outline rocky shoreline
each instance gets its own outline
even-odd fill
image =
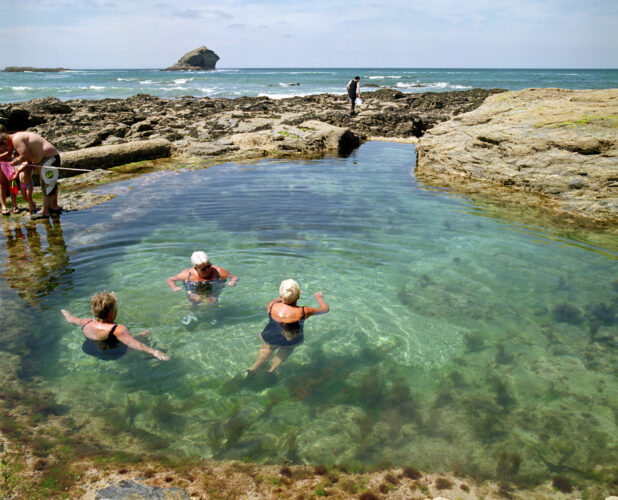
[[[311,128],[302,126],[306,122],[321,122],[324,128],[335,127],[350,130],[359,141],[375,135],[390,137],[420,137],[426,130],[443,121],[477,108],[489,95],[504,91],[478,89],[454,92],[415,94],[404,94],[389,88],[363,94],[364,103],[357,116],[349,117],[347,97],[325,94],[276,100],[265,97],[242,97],[234,99],[185,97],[178,99],[163,99],[141,93],[126,99],[80,100],[61,101],[55,98],[34,99],[28,102],[0,105],[0,124],[10,131],[31,129],[46,137],[62,152],[104,145],[112,145],[161,137],[173,143],[175,155],[219,156],[229,152],[242,150],[244,154],[262,156],[273,154],[293,155],[313,152],[319,155],[333,146],[314,140]],[[356,141],[341,146],[355,147]],[[250,141],[258,136],[260,141]]]
[[[175,161],[187,161],[205,166],[228,161],[289,157],[317,157],[329,152],[346,152],[371,139],[417,142],[420,138],[417,177],[429,185],[446,186],[457,191],[497,200],[510,200],[515,205],[535,205],[540,212],[581,221],[609,229],[618,221],[617,156],[618,90],[576,91],[553,89],[529,89],[517,92],[478,89],[439,93],[405,94],[390,88],[363,93],[364,103],[355,117],[349,115],[347,97],[325,94],[276,100],[265,97],[164,99],[142,94],[125,99],[73,100],[64,102],[54,98],[35,99],[27,102],[0,105],[0,123],[9,131],[32,129],[47,138],[61,150],[64,165],[90,169],[107,168],[132,162],[170,157]],[[89,206],[88,197],[81,194],[79,203],[68,198],[73,209]],[[76,183],[82,188],[90,183],[85,179]]]

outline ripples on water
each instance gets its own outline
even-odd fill
[[[529,483],[559,470],[584,471],[614,463],[616,427],[616,307],[618,303],[614,252],[578,244],[547,229],[493,219],[466,199],[418,185],[412,173],[415,155],[411,146],[369,143],[348,157],[306,161],[266,161],[248,165],[226,164],[199,171],[162,172],[103,188],[119,193],[115,199],[85,211],[64,214],[58,223],[26,227],[4,220],[6,251],[2,253],[2,302],[12,318],[0,349],[23,353],[22,377],[54,393],[78,425],[87,422],[91,433],[113,448],[140,450],[164,448],[168,454],[274,462],[413,465],[430,470],[450,470]],[[267,320],[265,305],[276,296],[280,280],[291,277],[300,281],[303,305],[315,305],[312,293],[322,290],[332,312],[306,321],[304,342],[280,368],[276,383],[260,378],[244,384],[241,374],[254,360],[261,343],[258,335]],[[173,360],[164,364],[133,350],[116,362],[105,362],[83,355],[81,330],[63,323],[59,308],[88,317],[90,296],[103,288],[117,292],[120,320],[134,332],[150,327],[149,345],[167,350]],[[240,276],[239,286],[224,290],[217,309],[205,312],[196,330],[186,331],[179,322],[188,309],[185,297],[165,286],[165,279],[189,266],[189,255],[198,248],[208,252],[213,262]]]

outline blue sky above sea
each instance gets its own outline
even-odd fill
[[[415,1],[393,0],[387,4],[366,0],[350,2],[316,0],[311,2],[291,0],[231,1],[208,2],[193,0],[171,3],[141,0],[120,1],[50,0],[7,0],[11,19],[0,27],[4,49],[0,55],[0,67],[29,65],[41,67],[98,68],[161,68],[171,65],[188,50],[205,45],[220,55],[219,68],[328,67],[527,68],[618,68],[618,3],[613,0],[574,1],[570,0],[518,1],[493,0],[443,1],[421,0]]]

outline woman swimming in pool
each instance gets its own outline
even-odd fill
[[[117,313],[116,297],[111,293],[104,291],[94,295],[91,300],[91,308],[95,318],[78,318],[66,310],[60,310],[68,322],[82,326],[82,330],[87,340],[81,348],[88,354],[107,360],[116,359],[122,356],[128,347],[145,352],[163,361],[167,361],[171,358],[161,351],[149,347],[135,339],[129,332],[126,326],[114,323]]]
[[[209,260],[208,255],[202,251],[195,251],[191,256],[191,263],[193,267],[184,270],[178,274],[166,280],[167,285],[175,291],[179,291],[183,289],[177,285],[176,281],[182,281],[185,287],[187,295],[192,304],[197,304],[203,301],[207,303],[212,304],[216,302],[219,294],[224,286],[234,286],[238,280],[238,277],[230,273],[225,269],[221,267],[212,265]]]
[[[267,306],[269,322],[263,330],[260,335],[264,343],[259,351],[257,360],[247,372],[250,376],[269,358],[274,351],[279,349],[267,373],[273,373],[287,358],[304,339],[303,330],[304,321],[312,315],[325,313],[329,311],[329,306],[323,299],[323,292],[316,292],[314,296],[320,306],[319,309],[305,306],[301,307],[296,305],[301,292],[298,283],[292,279],[281,281],[279,292],[281,297],[271,301]]]

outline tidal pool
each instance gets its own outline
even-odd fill
[[[249,164],[226,164],[199,171],[160,172],[101,188],[116,193],[114,200],[84,211],[67,213],[54,223],[22,224],[3,219],[5,244],[0,249],[2,282],[0,300],[4,316],[0,350],[19,356],[21,379],[53,394],[59,407],[82,429],[113,450],[161,451],[172,456],[275,462],[340,464],[348,467],[410,465],[430,471],[450,471],[527,482],[541,481],[556,473],[590,475],[615,467],[618,413],[616,365],[618,289],[615,252],[561,236],[552,229],[497,220],[466,198],[417,184],[414,175],[414,150],[411,146],[369,142],[348,157],[301,161],[265,161]],[[298,304],[316,306],[313,293],[321,290],[332,311],[306,321],[304,342],[280,368],[275,382],[260,377],[244,382],[243,371],[253,363],[261,343],[258,334],[267,321],[265,305],[276,296],[281,279],[296,278],[304,293]],[[152,330],[146,342],[171,354],[168,364],[131,349],[121,360],[106,362],[83,354],[81,329],[65,323],[59,309],[90,317],[90,295],[103,289],[117,293],[120,321],[133,331]],[[216,308],[204,314],[196,329],[186,330],[179,320],[187,313],[187,299],[167,287],[164,280],[187,267],[193,250],[206,250],[212,261],[241,277],[238,286],[225,289]]]

